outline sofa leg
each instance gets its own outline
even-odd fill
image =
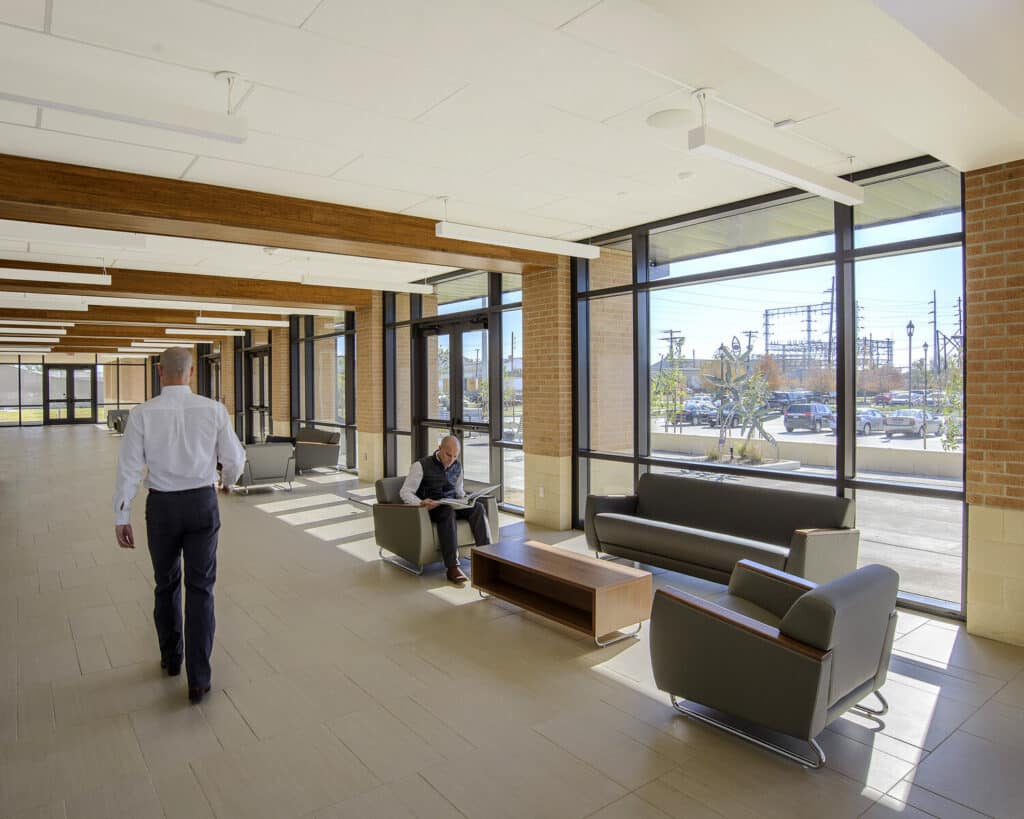
[[[385,555],[383,547],[379,547],[379,556],[382,561],[390,564],[410,574],[417,576],[423,575],[425,566],[416,566],[397,556],[392,557]]]
[[[686,707],[685,700],[679,699],[674,695],[670,695],[672,706],[678,712],[686,716],[717,728],[749,742],[812,769],[819,769],[825,765],[827,760],[824,751],[814,738],[807,741],[813,753],[813,758],[807,758],[779,745],[761,739],[708,715]]]
[[[853,711],[869,717],[878,717],[884,715],[888,712],[889,704],[882,694],[878,691],[874,691],[873,693],[880,703],[881,707],[876,709],[860,704],[854,705],[849,709]]]

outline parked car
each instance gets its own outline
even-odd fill
[[[682,408],[678,410],[672,415],[669,423],[673,425],[692,424],[696,424],[705,423],[707,418],[711,415],[715,415],[718,411],[710,401],[694,400],[687,400],[684,404]]]
[[[805,390],[796,390],[794,391],[774,391],[770,394],[768,403],[770,407],[783,410],[790,404],[796,402],[805,402],[810,400],[811,396],[809,392]]]
[[[877,410],[867,408],[857,409],[855,427],[857,434],[869,435],[875,432],[882,432],[885,415]],[[835,431],[838,424],[837,414],[833,413],[826,426]]]
[[[834,422],[832,410],[824,404],[816,403],[795,403],[788,405],[783,414],[784,425],[787,432],[792,432],[797,429],[807,429],[817,433]]]
[[[896,434],[911,435],[921,437],[923,428],[926,435],[941,435],[944,429],[944,424],[941,418],[929,412],[908,409],[895,411],[884,416],[883,431],[887,437]]]
[[[887,405],[891,403],[892,399],[892,392],[883,392],[878,394],[873,397],[873,403],[881,405]]]
[[[890,395],[889,405],[894,406],[909,406],[912,402],[912,394],[906,391],[892,391]]]

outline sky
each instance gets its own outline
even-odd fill
[[[667,330],[685,335],[684,354],[709,359],[721,343],[729,345],[734,334],[746,346],[746,331],[757,331],[752,343],[756,354],[764,352],[764,309],[827,303],[835,267],[831,265],[714,283],[683,285],[651,292],[651,362],[656,362],[668,351]],[[930,305],[935,291],[939,330],[951,336],[957,332],[956,299],[962,296],[962,258],[960,246],[862,261],[855,265],[855,286],[860,315],[859,336],[894,340],[894,366],[906,366],[908,354],[906,323],[914,321],[913,359],[923,357],[922,341],[934,346]],[[729,267],[831,251],[832,238],[828,237],[721,255],[717,264],[702,258],[699,269],[689,261],[672,265],[671,275],[691,274],[725,266]],[[960,214],[954,214],[856,231],[857,246],[862,247],[960,230]],[[806,339],[806,315],[773,318],[772,340],[782,342]],[[828,330],[828,313],[812,316],[812,339],[825,341]]]

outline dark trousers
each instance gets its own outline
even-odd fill
[[[451,568],[458,565],[457,520],[463,519],[468,520],[477,547],[490,543],[489,531],[485,503],[478,500],[471,509],[457,509],[443,503],[429,511],[430,519],[436,524],[445,566]]]
[[[182,492],[149,492],[146,503],[146,517],[148,544],[155,576],[155,595],[154,618],[162,658],[167,665],[179,665],[184,655],[189,687],[205,687],[210,685],[211,674],[210,663],[215,627],[213,587],[216,579],[216,550],[220,524],[218,503],[215,488],[206,487]],[[183,641],[181,595],[182,557],[184,558],[185,599],[184,636]]]

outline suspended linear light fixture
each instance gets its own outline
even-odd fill
[[[597,259],[600,254],[600,247],[593,245],[476,226],[450,222],[447,218],[447,197],[441,197],[444,207],[444,219],[435,225],[435,236],[442,238],[480,243],[589,259]]]
[[[822,197],[847,205],[858,205],[864,203],[864,189],[860,186],[820,171],[814,168],[751,143],[724,131],[713,129],[708,125],[706,106],[708,97],[713,93],[712,89],[702,88],[694,92],[701,105],[702,125],[688,132],[688,144],[690,153],[719,160],[755,171]]]

